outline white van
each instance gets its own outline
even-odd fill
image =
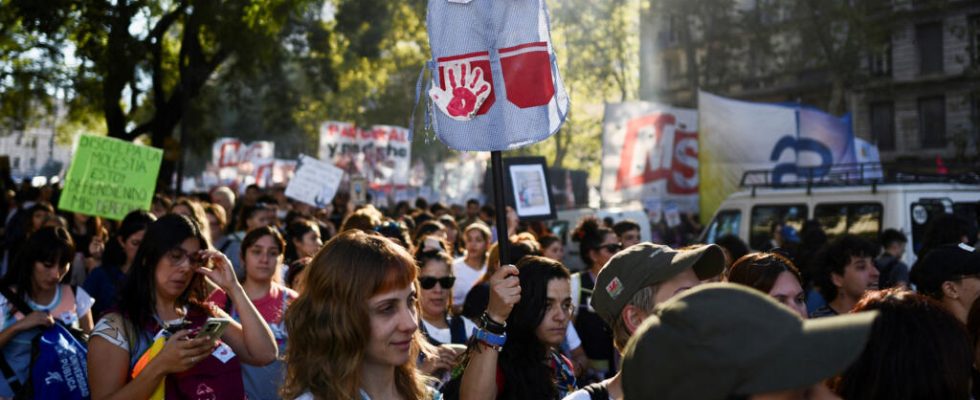
[[[893,228],[901,231],[909,237],[904,260],[910,265],[915,262],[915,252],[921,245],[927,224],[933,217],[944,213],[961,215],[977,227],[980,216],[980,183],[918,183],[898,182],[894,183],[860,182],[782,187],[771,185],[746,185],[743,177],[743,190],[732,194],[723,202],[702,234],[700,242],[711,243],[724,234],[735,234],[756,251],[769,241],[771,223],[781,221],[799,231],[804,221],[811,218],[819,221],[829,238],[845,233],[857,234],[877,242],[878,235],[883,229]]]
[[[586,267],[579,254],[579,243],[571,240],[571,235],[581,220],[588,216],[594,215],[601,221],[608,217],[617,222],[624,220],[632,220],[641,226],[641,241],[651,241],[652,235],[649,218],[647,214],[639,203],[624,206],[599,209],[586,208],[563,210],[557,212],[557,218],[549,222],[549,230],[561,240],[565,250],[563,264],[573,272],[582,270]]]

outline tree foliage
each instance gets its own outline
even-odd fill
[[[607,102],[636,100],[639,87],[639,15],[641,2],[637,0],[563,0],[550,2],[553,43],[558,57],[560,73],[571,98],[571,110],[561,130],[551,138],[538,144],[516,151],[521,154],[544,154],[551,166],[588,170],[592,179],[597,178],[601,170],[603,105]]]

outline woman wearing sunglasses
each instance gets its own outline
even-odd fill
[[[579,242],[581,259],[587,266],[586,270],[572,275],[571,280],[572,301],[576,308],[574,319],[574,326],[581,339],[589,364],[585,371],[580,371],[582,385],[600,381],[615,375],[616,369],[615,356],[616,352],[613,346],[612,330],[590,306],[590,295],[594,287],[596,277],[608,260],[622,248],[618,238],[614,231],[601,225],[600,221],[595,217],[587,217],[581,221],[573,234],[573,240]]]
[[[465,343],[476,325],[460,315],[450,316],[449,311],[452,304],[452,288],[455,282],[451,267],[452,260],[446,251],[439,248],[424,248],[417,252],[416,259],[419,269],[419,285],[421,289],[419,293],[421,315],[419,327],[422,334],[431,346],[425,346],[423,361],[418,365],[422,372],[445,381],[449,378],[448,373],[457,363],[458,356],[465,350]]]
[[[431,344],[438,346],[444,344],[461,344],[465,343],[475,324],[461,316],[449,316],[449,310],[452,300],[452,288],[455,282],[455,278],[452,274],[451,266],[452,260],[448,254],[441,250],[428,250],[419,253],[416,258],[420,268],[419,283],[421,287],[420,297],[422,314],[420,330]]]

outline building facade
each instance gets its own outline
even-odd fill
[[[827,6],[826,14],[840,13],[840,20],[822,21],[817,25],[832,26],[823,37],[840,44],[841,64],[853,63],[845,81],[832,78],[841,75],[841,66],[810,57],[822,43],[819,28],[806,28],[813,21],[791,0],[739,0],[726,12],[710,11],[709,7],[693,10],[680,8],[671,0],[652,0],[641,22],[641,95],[644,99],[695,108],[698,89],[733,98],[764,102],[798,102],[837,113],[850,112],[855,135],[878,145],[883,161],[908,161],[943,160],[973,162],[980,158],[980,2],[973,0],[863,0],[875,4],[866,15],[847,14],[846,8],[832,10],[836,0],[816,3]],[[884,27],[879,40],[847,40],[857,25]],[[844,46],[856,43],[860,45],[849,58]]]
[[[22,131],[17,131],[0,137],[0,155],[8,157],[12,177],[18,179],[42,176],[49,178],[55,176],[63,176],[71,158],[72,150],[71,145],[57,143],[55,129],[49,121],[45,120],[36,126],[28,128]]]

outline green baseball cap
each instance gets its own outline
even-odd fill
[[[592,308],[610,327],[634,294],[645,287],[666,281],[679,274],[687,268],[693,268],[699,280],[706,280],[723,272],[725,259],[721,248],[716,245],[707,245],[691,250],[675,250],[668,246],[644,242],[632,246],[619,252],[612,257],[599,272],[590,301]]]
[[[725,399],[732,395],[749,395],[808,387],[842,371],[862,353],[877,312],[872,311],[804,321],[793,311],[766,295],[748,287],[727,283],[700,285],[658,306],[653,313],[638,329],[625,348],[622,369],[623,387],[626,399]]]

